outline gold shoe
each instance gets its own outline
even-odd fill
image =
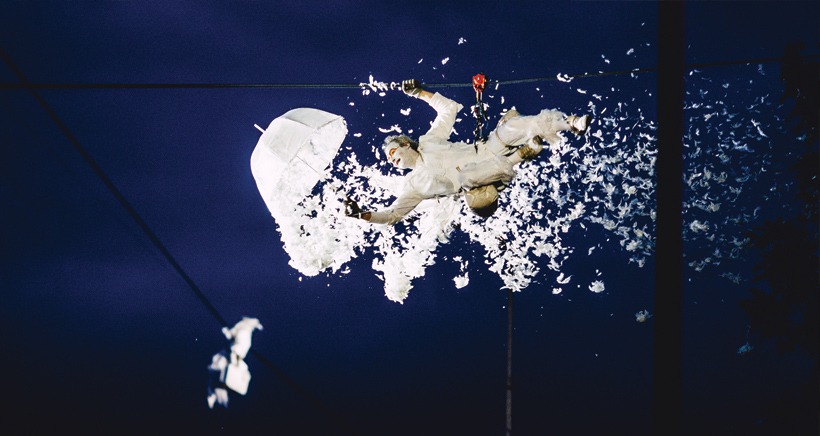
[[[536,136],[530,141],[521,147],[517,151],[518,155],[524,160],[531,160],[538,156],[543,149],[541,136]]]
[[[566,121],[570,126],[570,131],[576,135],[580,135],[584,134],[587,130],[591,119],[589,115],[578,116],[572,115],[566,116]]]

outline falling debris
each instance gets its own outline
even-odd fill
[[[463,260],[459,255],[453,259],[460,262],[461,262],[460,269],[461,275],[454,277],[453,281],[454,280],[456,288],[459,289],[466,287],[469,283],[469,272],[468,268],[469,262]]]
[[[225,352],[223,351],[213,355],[212,362],[208,367],[209,373],[209,381],[207,401],[209,408],[213,408],[217,404],[224,407],[228,407],[228,393],[227,388],[224,383],[228,364],[228,359]]]
[[[222,332],[228,340],[233,340],[230,348],[233,360],[234,355],[240,359],[245,358],[251,346],[251,341],[253,330],[263,330],[263,326],[260,324],[259,320],[255,318],[244,317],[232,328],[223,327]]]
[[[376,81],[371,74],[367,83],[359,83],[359,86],[362,90],[362,95],[368,95],[372,92],[377,92],[379,96],[385,97],[385,91],[397,89],[399,84],[395,82],[389,82],[391,83]]]
[[[572,276],[571,275],[566,277],[565,278],[563,273],[560,273],[556,279],[556,282],[559,284],[565,284],[569,283]]]
[[[453,279],[455,283],[455,287],[458,289],[462,289],[463,288],[469,284],[469,276],[468,272],[464,272],[462,275],[454,277]]]
[[[589,290],[595,293],[600,293],[604,291],[605,289],[604,283],[601,281],[593,281],[589,286]]]
[[[379,128],[379,131],[384,134],[387,134],[393,132],[401,134],[402,133],[402,129],[398,125],[394,125],[387,128]]]
[[[652,317],[652,316],[648,310],[641,310],[636,313],[635,316],[637,322],[642,323],[648,320],[648,319]]]
[[[256,318],[243,317],[233,328],[222,327],[222,332],[227,339],[231,341],[230,347],[215,354],[212,358],[212,363],[208,366],[209,374],[209,381],[207,403],[211,409],[217,404],[224,407],[228,407],[228,389],[242,395],[246,395],[251,377],[248,367],[244,360],[251,346],[251,338],[254,330],[260,330],[264,328]]]

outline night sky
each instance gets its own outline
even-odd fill
[[[14,64],[0,66],[0,201],[0,342],[4,351],[3,434],[147,434],[214,433],[411,435],[498,434],[504,432],[507,337],[507,293],[500,279],[485,267],[481,248],[456,231],[402,305],[388,300],[371,266],[375,253],[366,250],[346,265],[351,272],[305,277],[289,266],[275,224],[258,193],[248,162],[262,127],[291,108],[316,107],[345,117],[349,133],[343,147],[378,165],[372,149],[386,135],[378,130],[397,123],[420,132],[434,116],[423,104],[394,91],[382,97],[354,88],[300,88],[40,89],[36,91],[65,125],[61,129],[28,90],[17,87],[16,67],[33,84],[347,84],[415,78],[465,105],[459,132],[461,140],[473,135],[468,106],[476,99],[471,88],[434,85],[468,82],[479,71],[497,80],[551,79],[499,89],[490,109],[493,126],[502,106],[514,105],[524,114],[550,107],[583,114],[593,93],[618,88],[617,97],[641,108],[647,120],[655,120],[655,73],[575,78],[569,85],[552,79],[557,75],[656,68],[658,16],[654,2],[410,2],[388,6],[376,1],[288,2],[0,1],[0,47]],[[514,296],[513,378],[513,434],[644,434],[651,428],[653,320],[636,323],[635,312],[654,309],[653,261],[640,268],[602,228],[590,226],[567,236],[577,250],[561,271],[578,279],[559,296],[549,292],[556,273],[544,269],[534,285]],[[720,275],[729,270],[751,277],[753,254],[734,264],[684,274],[684,416],[687,434],[770,434],[784,407],[794,412],[794,434],[817,434],[817,407],[799,395],[811,377],[812,362],[801,352],[782,353],[770,342],[757,338],[738,302],[748,294],[748,280],[735,285]],[[818,2],[690,2],[686,7],[687,65],[781,57],[788,43],[799,41],[818,49]],[[247,360],[253,378],[247,396],[231,393],[229,408],[208,409],[205,399],[211,356],[226,346],[219,321],[201,296],[232,326],[244,316],[259,318],[265,330],[254,333],[252,353]],[[755,118],[773,137],[784,130],[778,62],[703,68],[699,74],[714,80],[714,90],[692,78],[686,88],[704,102],[720,91],[720,84],[755,82],[755,91],[775,104]],[[66,137],[71,133],[202,293],[197,295]],[[761,218],[800,206],[746,192],[740,202],[759,203]],[[458,290],[451,279],[460,272],[455,256],[470,259],[470,284]],[[607,291],[596,295],[585,288],[601,272]],[[749,354],[736,352],[748,341],[756,348]],[[398,110],[413,107],[411,117],[401,117]],[[760,158],[778,163],[778,153]]]

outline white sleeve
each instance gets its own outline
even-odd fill
[[[424,136],[429,136],[445,140],[449,138],[452,130],[454,126],[457,114],[463,107],[463,106],[437,92],[433,96],[427,103],[436,110],[437,115],[430,128]]]
[[[371,223],[392,225],[400,221],[418,205],[425,198],[415,191],[406,191],[399,196],[386,210],[371,212],[370,221]]]

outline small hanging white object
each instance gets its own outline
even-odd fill
[[[254,330],[263,330],[263,327],[257,318],[244,317],[232,328],[223,327],[222,331],[226,338],[233,341],[231,347],[231,353],[240,359],[244,359],[251,346],[251,338]]]
[[[635,315],[637,323],[638,322],[642,323],[646,321],[650,318],[652,317],[652,316],[648,310],[639,310]]]
[[[212,363],[208,367],[210,375],[209,380],[207,403],[212,410],[216,404],[228,408],[228,391],[223,386],[225,378],[225,373],[228,366],[228,360],[224,352],[216,353],[212,358]]]
[[[231,328],[223,327],[222,332],[231,343],[228,350],[223,350],[213,356],[211,365],[207,368],[211,374],[209,382],[207,402],[211,409],[217,404],[228,407],[228,389],[242,395],[246,395],[251,377],[248,366],[244,360],[251,346],[251,337],[254,330],[262,330],[263,327],[257,318],[244,317]]]
[[[233,391],[241,395],[246,395],[251,377],[247,364],[242,359],[238,359],[228,365],[224,381],[225,385]]]

